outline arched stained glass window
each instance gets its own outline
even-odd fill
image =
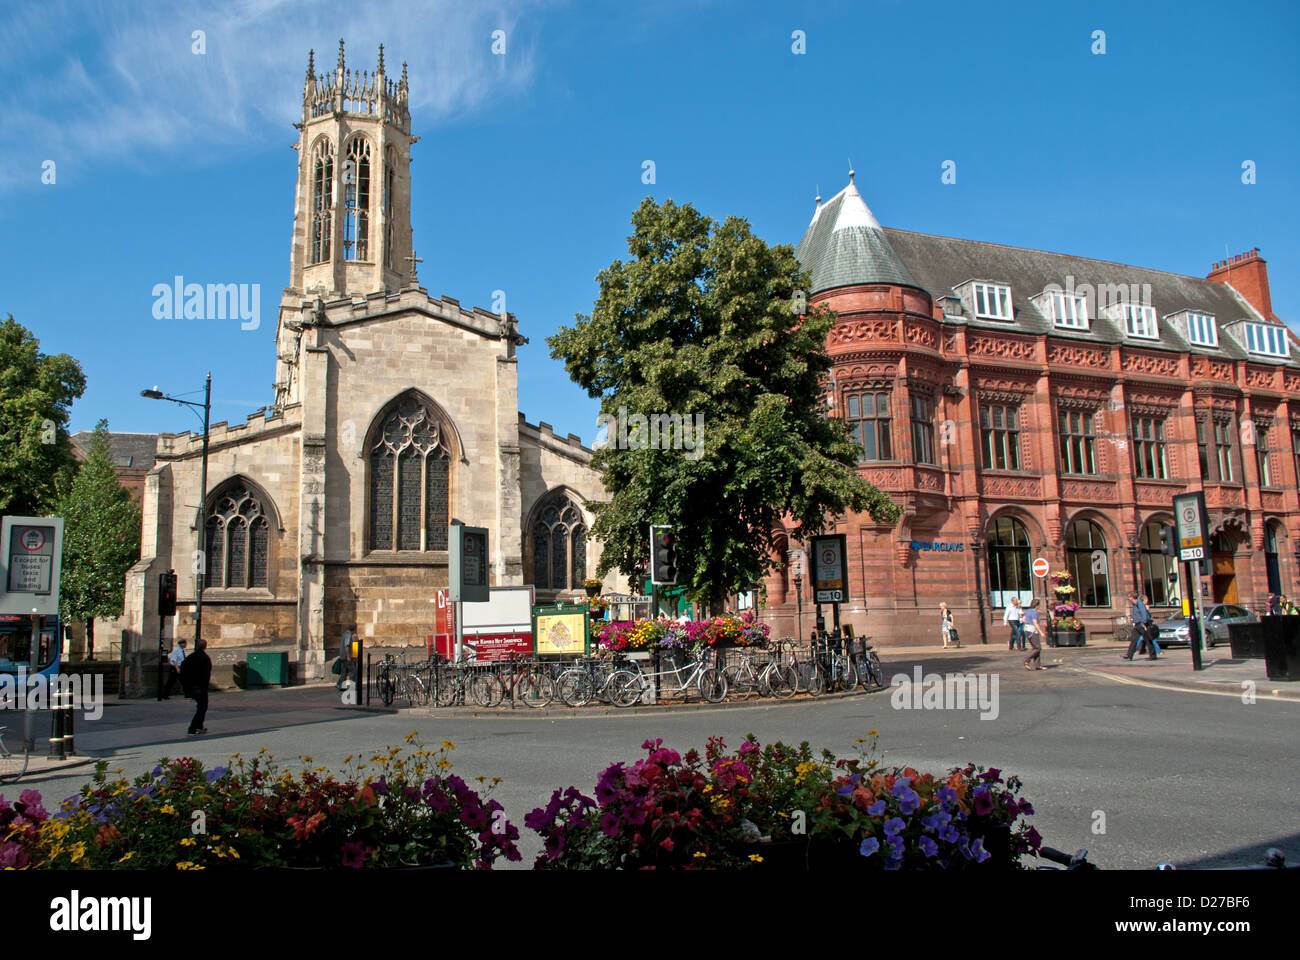
[[[414,397],[400,403],[384,420],[377,433],[370,452],[370,549],[414,551],[446,550],[449,518],[449,479],[450,455],[442,437],[441,427],[431,412]]]
[[[550,495],[536,515],[531,533],[533,553],[533,585],[538,588],[559,590],[580,589],[586,576],[586,541],[587,531],[581,511],[573,501],[561,491]]]
[[[268,584],[269,554],[269,522],[261,500],[245,485],[236,483],[215,497],[207,515],[205,540],[206,556],[205,588],[266,588]]]
[[[310,252],[310,262],[314,264],[329,261],[331,248],[333,193],[333,147],[329,140],[323,138],[317,142],[312,159],[312,218]]]

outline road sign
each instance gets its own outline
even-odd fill
[[[469,527],[459,523],[452,523],[449,530],[449,579],[450,599],[455,602],[481,603],[489,600],[488,569],[488,553],[489,547],[488,532],[486,528]]]
[[[6,516],[0,529],[0,613],[9,614],[50,616],[58,613],[63,531],[63,520],[59,518],[45,518]]]
[[[1175,495],[1174,502],[1175,523],[1177,530],[1178,556],[1183,562],[1208,558],[1208,529],[1206,509],[1203,492]]]
[[[814,590],[815,603],[840,603],[849,601],[850,597],[846,563],[846,535],[838,534],[811,538],[810,549],[812,561],[812,575]]]
[[[1048,575],[1049,569],[1049,563],[1047,559],[1043,557],[1039,557],[1033,561],[1032,570],[1034,575],[1040,578],[1044,578]]]

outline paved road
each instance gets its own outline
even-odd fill
[[[212,765],[265,746],[284,761],[306,754],[337,769],[347,754],[378,750],[417,730],[426,744],[454,740],[456,770],[464,776],[500,776],[505,780],[496,794],[516,824],[555,788],[573,783],[589,791],[599,770],[612,761],[636,759],[641,741],[655,736],[682,750],[718,733],[734,745],[751,731],[762,740],[804,740],[850,756],[855,738],[877,728],[885,761],[938,771],[973,760],[1020,776],[1037,812],[1032,821],[1051,844],[1064,848],[1087,846],[1093,860],[1108,868],[1147,868],[1165,859],[1184,867],[1256,863],[1266,846],[1279,846],[1293,863],[1300,862],[1300,747],[1296,737],[1300,702],[1261,698],[1247,705],[1239,694],[1192,691],[1143,684],[1139,670],[1119,679],[1098,675],[1089,663],[1098,652],[1046,651],[1047,672],[1025,672],[1018,656],[992,647],[899,657],[886,651],[886,675],[965,671],[998,679],[998,714],[982,721],[975,710],[898,709],[895,691],[816,701],[631,713],[595,710],[466,715],[444,711],[360,712],[341,707],[331,686],[213,695],[206,738],[187,738],[188,701],[110,703],[99,721],[78,728],[78,750],[110,758],[133,776],[164,756],[193,755]],[[34,777],[31,784],[49,797],[67,797],[89,778],[87,768]]]

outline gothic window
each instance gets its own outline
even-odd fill
[[[363,137],[356,137],[348,143],[347,158],[343,167],[345,194],[344,260],[363,261],[368,259],[368,233],[370,213],[371,169],[369,141]]]
[[[1058,428],[1060,447],[1061,469],[1063,473],[1078,474],[1097,474],[1094,430],[1093,425],[1094,411],[1084,411],[1067,409],[1060,409],[1058,413]]]
[[[1269,428],[1257,424],[1255,430],[1256,450],[1259,484],[1263,487],[1276,485],[1270,465],[1269,455],[1270,451],[1269,444]]]
[[[934,401],[927,397],[912,394],[910,398],[913,462],[927,464],[937,464],[934,443]]]
[[[332,228],[333,184],[333,150],[329,139],[321,139],[313,150],[312,169],[312,219],[310,253],[311,264],[324,262],[330,258],[330,249]]]
[[[533,584],[540,589],[565,590],[580,589],[586,577],[586,541],[587,531],[582,514],[578,507],[561,492],[549,498],[537,513],[531,533],[533,546]]]
[[[1137,416],[1132,419],[1133,442],[1137,476],[1146,479],[1169,479],[1164,431],[1164,417]]]
[[[370,549],[414,551],[446,550],[449,518],[449,452],[442,440],[441,426],[424,405],[412,398],[403,401],[388,415],[378,430],[370,451]]]
[[[268,584],[269,550],[269,521],[261,501],[247,486],[237,483],[215,498],[207,513],[205,541],[206,563],[205,588],[266,588]]]
[[[389,268],[393,267],[394,206],[395,154],[391,147],[387,150],[385,165],[385,181],[384,212],[386,236],[385,249],[385,263]]]

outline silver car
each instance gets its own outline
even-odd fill
[[[1214,604],[1205,609],[1201,622],[1206,647],[1214,647],[1219,643],[1230,644],[1229,625],[1235,623],[1259,623],[1259,618],[1244,607],[1233,604]],[[1180,614],[1162,621],[1158,624],[1160,631],[1158,642],[1162,647],[1177,645],[1189,645],[1189,620]]]

